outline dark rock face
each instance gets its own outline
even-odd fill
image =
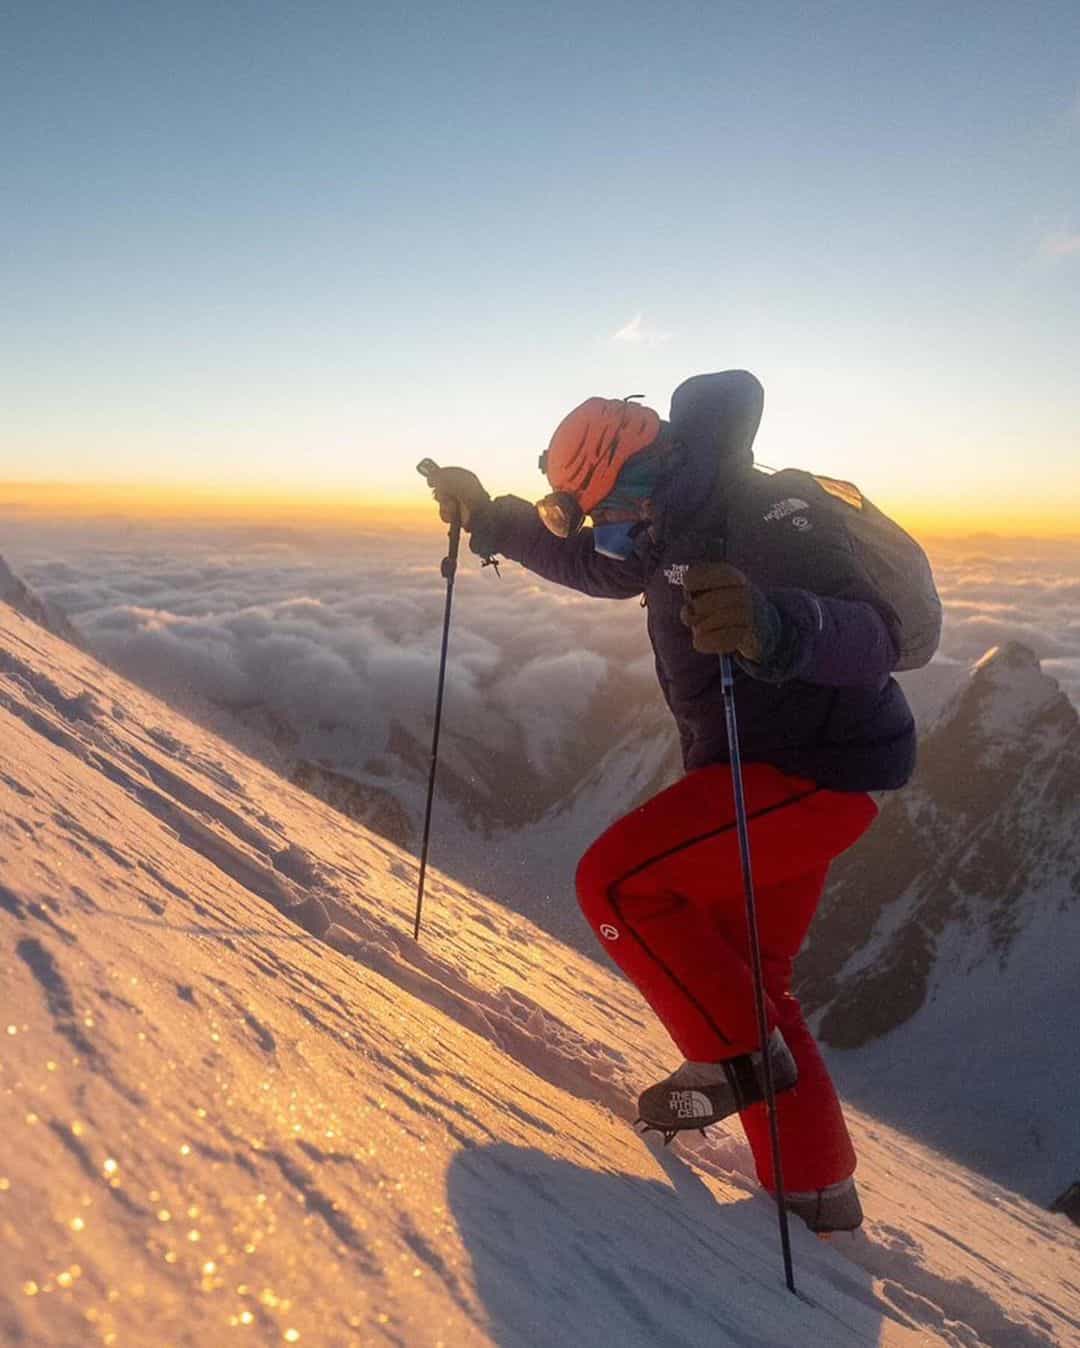
[[[315,795],[346,816],[364,825],[396,845],[408,849],[412,844],[412,829],[407,811],[389,790],[362,783],[322,765],[299,760],[293,767],[291,777],[292,783]]]
[[[1080,1181],[1074,1183],[1050,1205],[1050,1210],[1065,1215],[1076,1225],[1080,1227]]]
[[[1080,721],[1073,706],[1027,648],[1014,643],[988,653],[922,744],[917,772],[910,786],[886,800],[879,820],[864,840],[834,865],[827,894],[797,968],[797,989],[807,1011],[823,1011],[818,1030],[823,1041],[836,1048],[856,1048],[888,1033],[912,1017],[928,998],[944,933],[959,926],[973,934],[974,958],[995,959],[1004,967],[1012,945],[1039,904],[1080,902]]]

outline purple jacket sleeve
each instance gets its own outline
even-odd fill
[[[780,634],[775,652],[765,667],[742,662],[749,673],[770,683],[793,679],[831,687],[882,686],[888,678],[898,657],[897,643],[881,611],[869,601],[828,597],[797,588],[771,589],[766,597],[780,616]]]
[[[627,599],[641,593],[645,586],[642,564],[635,558],[622,562],[597,554],[593,548],[592,529],[585,529],[570,539],[561,539],[552,534],[541,521],[534,506],[519,498],[505,495],[478,509],[474,518],[470,546],[472,551],[484,557],[499,553],[546,579],[594,597]]]

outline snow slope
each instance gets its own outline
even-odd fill
[[[772,1205],[755,1189],[742,1141],[724,1132],[658,1154],[629,1128],[636,1090],[675,1057],[628,985],[477,894],[432,872],[422,946],[409,939],[415,862],[0,604],[0,921],[3,930],[0,1029],[0,1340],[6,1345],[138,1344],[579,1345],[763,1348],[809,1344],[1036,1348],[1080,1342],[1076,1229],[864,1116],[854,1115],[868,1223],[863,1233],[824,1245],[799,1228],[792,1233],[801,1301],[782,1287]],[[288,909],[317,893],[337,917],[333,948],[297,927]]]

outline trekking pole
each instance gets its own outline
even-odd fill
[[[731,656],[724,653],[721,657],[721,679],[744,892],[759,1038],[761,1047],[762,1071],[766,1107],[769,1121],[775,1191],[786,1284],[789,1291],[797,1295],[794,1280],[787,1207],[782,1168],[782,1157],[773,1073],[769,1053],[769,1032],[756,904],[734,694],[734,676]]]
[[[419,938],[435,784],[447,661],[453,590],[457,564],[461,529],[460,512],[455,506],[449,528],[449,540],[448,553],[441,565],[441,573],[447,583],[439,674],[438,678],[433,736],[418,884],[416,911],[413,935],[415,941]],[[417,471],[431,483],[432,474],[438,471],[438,466],[431,458],[425,458],[417,466]]]

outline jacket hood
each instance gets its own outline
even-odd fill
[[[721,465],[748,467],[753,464],[752,446],[762,417],[764,398],[763,386],[754,375],[744,370],[731,370],[693,376],[679,385],[672,395],[669,420],[674,438],[687,447],[695,457],[700,456]]]
[[[668,545],[678,539],[683,546],[699,518],[715,518],[723,505],[733,479],[752,469],[754,461],[752,446],[763,413],[764,389],[756,377],[742,369],[693,376],[679,385],[672,396],[668,428],[674,447],[654,497],[654,517],[657,537]],[[693,546],[699,550],[706,545],[701,540]]]

